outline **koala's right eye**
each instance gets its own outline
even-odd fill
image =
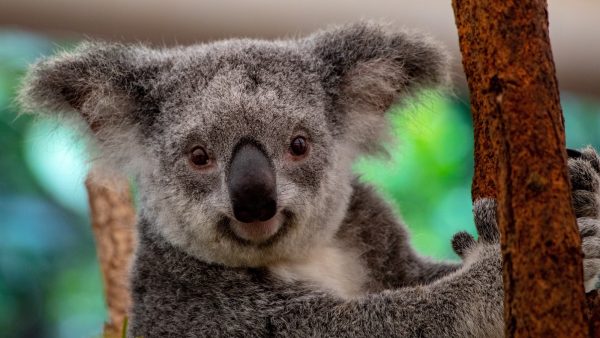
[[[204,148],[199,146],[195,146],[189,153],[189,160],[192,165],[198,168],[203,168],[207,167],[210,163],[210,158],[208,154]]]

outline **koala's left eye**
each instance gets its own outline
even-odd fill
[[[189,154],[189,161],[195,166],[199,168],[201,168],[205,167],[210,164],[210,158],[208,154],[205,149],[199,146],[197,146],[192,149]]]
[[[301,136],[297,136],[291,141],[290,146],[290,152],[293,156],[298,157],[302,156],[306,154],[308,150],[308,142],[305,138]]]

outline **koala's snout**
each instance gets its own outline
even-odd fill
[[[277,213],[277,201],[276,176],[272,163],[260,146],[250,142],[246,142],[238,145],[234,151],[231,160],[227,179],[229,194],[235,218],[241,222],[248,223],[258,221],[266,221],[272,218]]]

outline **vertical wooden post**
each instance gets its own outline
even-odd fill
[[[463,64],[469,85],[475,132],[476,167],[473,188],[473,198],[497,197],[504,267],[505,309],[506,336],[513,337],[588,337],[590,333],[586,317],[586,304],[583,286],[582,259],[579,236],[571,203],[570,190],[566,160],[564,127],[548,32],[547,4],[545,0],[452,0],[463,59]]]
[[[134,248],[134,236],[135,213],[127,181],[122,179],[99,180],[94,174],[90,174],[86,181],[90,206],[93,231],[95,236],[98,257],[103,277],[105,296],[109,318],[104,327],[104,337],[120,337],[131,303],[128,281],[128,271]]]

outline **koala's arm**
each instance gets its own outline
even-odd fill
[[[370,188],[360,183],[355,183],[354,187],[355,191],[350,209],[348,220],[344,226],[350,229],[360,227],[360,231],[347,231],[351,233],[361,233],[360,240],[365,257],[371,270],[384,288],[392,288],[428,284],[437,280],[461,268],[460,263],[433,260],[419,255],[410,247],[407,233],[387,204]],[[600,154],[590,146],[579,151],[569,150],[569,172],[572,188],[572,198],[578,225],[582,240],[582,247],[584,255],[584,278],[587,291],[600,287]],[[474,207],[476,223],[482,224],[495,222],[495,212],[488,206],[482,206],[479,200]],[[454,246],[461,244],[454,242]]]
[[[313,336],[359,336],[447,337],[499,337],[503,335],[503,290],[501,258],[495,219],[484,216],[475,218],[492,223],[477,223],[480,239],[479,245],[470,235],[463,233],[455,238],[454,247],[465,258],[463,266],[454,272],[428,285],[407,287],[369,295],[360,299],[345,301],[326,296],[305,297],[289,301],[271,319],[272,328],[277,335],[298,337]],[[478,203],[475,207],[476,213],[493,214],[493,203]]]
[[[461,270],[428,286],[418,287],[411,287],[369,295],[364,298],[345,302],[329,297],[297,299],[275,315],[271,322],[277,335],[295,337],[320,336],[375,336],[431,337],[502,336],[502,279],[499,248],[481,247],[475,262]]]
[[[368,185],[355,181],[353,185],[353,193],[348,210],[347,216],[338,234],[338,238],[349,246],[358,250],[366,264],[374,281],[368,288],[372,291],[377,291],[385,289],[395,289],[403,287],[428,284],[458,270],[461,266],[460,262],[438,261],[418,255],[410,245],[408,233],[405,228],[398,220],[398,216],[393,212],[391,207]]]
[[[477,244],[472,238],[462,241],[460,253],[465,257],[465,263],[459,270],[429,285],[408,287],[366,295],[360,298],[345,300],[329,294],[305,288],[299,284],[283,282],[258,269],[236,269],[204,263],[188,256],[148,231],[142,220],[140,241],[133,273],[132,289],[134,304],[130,316],[129,337],[200,336],[223,337],[227,336],[330,337],[345,336],[362,337],[383,336],[390,337],[487,336],[501,336],[503,327],[501,259],[498,246],[493,240]],[[491,236],[479,236],[485,240]]]
[[[349,213],[348,221],[344,224],[345,232],[352,234],[360,233],[360,239],[353,239],[360,245],[373,276],[380,282],[380,287],[386,289],[429,284],[461,268],[461,263],[433,260],[419,255],[410,246],[407,232],[399,222],[389,206],[368,186],[355,181],[354,192]],[[589,147],[580,151],[570,151],[569,170],[573,191],[572,196],[578,225],[582,239],[582,247],[584,255],[584,272],[587,291],[600,286],[600,156],[594,148]],[[495,210],[485,201],[477,201],[474,206],[475,224],[488,224],[495,223]],[[461,238],[457,237],[453,245],[458,252],[461,243],[455,242]]]

